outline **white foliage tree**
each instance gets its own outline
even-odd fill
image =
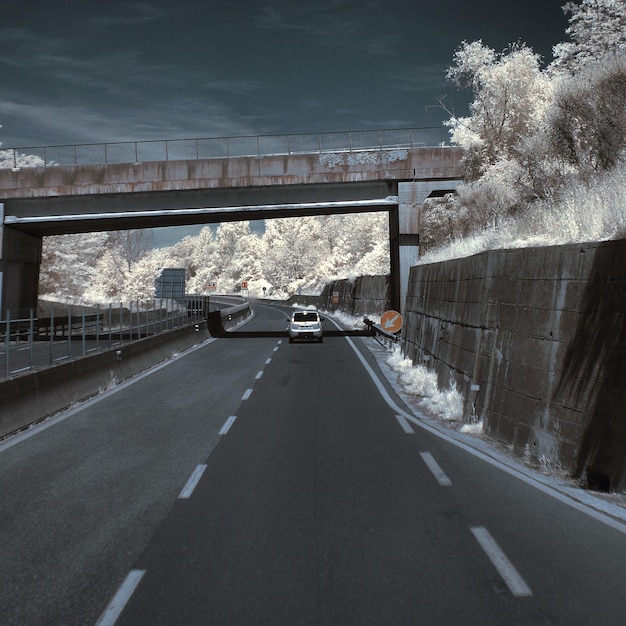
[[[557,44],[553,49],[554,60],[549,67],[550,72],[557,74],[562,73],[574,75],[590,63],[594,63],[609,54],[615,54],[626,53],[626,0],[582,0],[579,5],[573,2],[567,2],[563,7],[564,12],[570,15],[568,27],[565,31],[571,40]]]
[[[258,237],[250,231],[249,221],[222,223],[217,230],[214,251],[214,272],[218,282],[218,291],[223,292],[231,292],[239,290],[243,281],[256,280],[260,278],[260,271],[255,257],[259,249]]]
[[[388,214],[379,212],[368,213],[334,216],[319,219],[324,220],[324,233],[328,240],[329,254],[324,259],[317,275],[317,285],[323,285],[328,278],[363,275],[377,275],[389,273],[389,229]]]
[[[136,265],[148,254],[152,239],[150,231],[144,230],[133,230],[129,231],[117,231],[106,233],[104,241],[104,249],[99,257],[95,267],[96,278],[85,292],[85,297],[94,303],[111,302],[124,302],[137,299],[139,293],[148,297],[152,297],[154,290],[154,276],[148,285],[148,278],[142,273],[134,273]]]
[[[595,173],[614,168],[623,157],[626,150],[626,52],[621,56],[605,57],[602,62],[587,65],[575,76],[561,82],[550,115],[548,128],[552,151],[556,156],[563,159],[573,167],[579,176],[586,178]]]
[[[514,44],[502,53],[497,53],[480,41],[464,42],[454,54],[454,65],[448,69],[447,76],[457,86],[470,90],[472,99],[469,105],[470,115],[466,117],[452,116],[446,124],[449,128],[452,141],[464,149],[463,163],[468,180],[476,180],[498,161],[514,158],[521,139],[534,134],[540,130],[552,92],[551,81],[541,72],[540,57],[524,44]]]
[[[104,252],[106,243],[108,237],[107,233],[88,233],[73,235],[63,235],[44,237],[42,244],[42,260],[40,272],[40,295],[45,298],[60,299],[74,303],[82,303],[85,291],[98,281],[97,265]]]
[[[261,266],[263,274],[275,293],[284,294],[292,293],[299,288],[305,288],[307,275],[321,260],[328,251],[327,247],[321,236],[322,230],[319,220],[313,217],[267,220],[263,242],[263,256]]]
[[[216,280],[217,276],[217,267],[215,261],[215,256],[216,244],[215,237],[211,228],[207,226],[203,228],[196,237],[187,237],[176,246],[178,250],[184,243],[185,255],[188,261],[187,284],[188,292],[194,294],[201,294],[206,293],[209,284]]]

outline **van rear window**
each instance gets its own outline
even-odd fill
[[[293,319],[297,322],[308,322],[317,321],[317,312],[298,312],[294,314]]]

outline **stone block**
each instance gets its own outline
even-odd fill
[[[518,281],[517,304],[521,306],[550,310],[554,310],[554,304],[556,299],[557,281],[553,279],[548,280],[544,279],[523,279]]]
[[[535,337],[550,337],[553,335],[554,323],[554,316],[552,311],[548,309],[531,307],[519,306],[517,309],[517,316],[514,323],[514,332]]]
[[[499,303],[497,316],[498,322],[497,326],[498,326],[500,330],[505,331],[517,332],[518,330],[517,320],[518,314],[518,308],[516,305],[512,304]]]

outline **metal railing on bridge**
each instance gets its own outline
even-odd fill
[[[44,316],[36,316],[35,311],[7,311],[4,319],[0,320],[0,379],[13,377],[27,372],[52,366],[58,363],[90,355],[206,319],[209,312],[209,299],[205,296],[188,296],[181,302],[166,300],[113,305],[91,308],[68,306],[62,309],[52,310]]]
[[[134,163],[159,161],[195,160],[217,158],[273,156],[285,155],[373,150],[406,149],[447,145],[450,133],[443,127],[427,127],[423,128],[413,128],[297,134],[263,135],[185,139],[178,139],[86,144],[43,146],[30,146],[4,149],[0,150],[0,167],[16,169],[27,160],[31,166],[54,166]]]

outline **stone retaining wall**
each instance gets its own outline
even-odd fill
[[[613,490],[626,488],[626,240],[529,249],[489,251],[468,258],[412,267],[405,311],[403,349],[407,357],[436,369],[441,388],[454,381],[466,397],[465,416],[483,420],[485,433],[519,451],[557,463],[581,477],[585,476],[593,487]]]
[[[345,279],[334,281],[326,285],[319,298],[319,307],[327,311],[340,310],[351,315],[358,317],[370,315],[380,315],[390,307],[390,275],[379,275],[377,276],[364,276],[349,280]]]

